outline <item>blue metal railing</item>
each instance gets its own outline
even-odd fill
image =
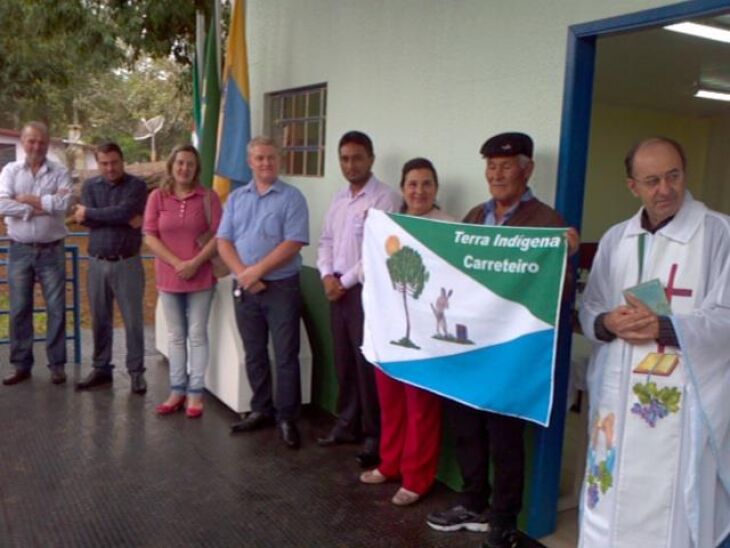
[[[72,276],[66,278],[66,283],[71,283],[72,291],[72,305],[66,307],[67,313],[72,311],[73,321],[73,329],[71,334],[67,333],[66,340],[74,340],[74,363],[81,363],[81,327],[80,294],[79,286],[80,278],[79,261],[89,261],[89,255],[80,255],[78,245],[65,245],[65,252],[70,255]],[[88,238],[90,232],[70,232],[66,237]],[[7,257],[8,247],[0,247],[0,256]],[[34,314],[47,312],[45,307],[38,307],[33,310]],[[9,309],[0,309],[0,316],[10,315]],[[149,260],[154,259],[154,255],[142,255],[142,260]],[[9,238],[0,236],[0,244],[10,242]],[[0,344],[9,344],[9,338],[0,338]],[[7,266],[7,259],[0,259],[0,266]],[[7,278],[0,278],[0,285],[7,285]],[[34,341],[44,341],[46,337],[35,337]]]
[[[70,306],[65,306],[66,313],[71,312],[73,320],[72,324],[73,326],[71,333],[66,333],[66,340],[73,340],[74,346],[74,359],[75,363],[81,363],[81,331],[80,326],[81,316],[80,312],[79,271],[79,249],[77,245],[66,245],[65,250],[68,262],[70,254],[71,268],[71,276],[67,274],[65,280],[67,284],[71,283],[72,293],[72,302]],[[0,260],[0,266],[5,266],[7,274],[7,267],[8,263],[7,258],[6,259],[9,249],[7,246],[0,247],[0,256],[6,257]],[[47,308],[43,307],[34,307],[33,314],[45,313]],[[10,315],[10,309],[0,308],[0,316]],[[9,344],[10,338],[0,338],[0,344]],[[33,340],[37,342],[45,341],[45,337],[35,336]],[[7,277],[0,279],[0,285],[8,285]],[[8,238],[2,237],[0,242],[9,242]]]

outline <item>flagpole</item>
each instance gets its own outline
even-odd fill
[[[202,184],[207,187],[211,187],[215,168],[218,132],[218,125],[220,109],[220,87],[217,68],[219,64],[216,55],[217,50],[216,45],[217,40],[214,19],[211,19],[209,32],[206,39],[204,75],[202,89],[203,104],[201,141],[199,150],[201,158],[201,168],[200,179]]]
[[[198,73],[197,76],[199,82],[202,82],[203,76],[203,67],[205,55],[205,36],[206,32],[205,25],[205,13],[201,10],[196,10],[196,37],[195,48],[196,58],[198,59],[197,68]]]
[[[214,13],[216,33],[216,52],[217,66],[216,64],[217,71],[218,81],[221,82],[221,69],[222,71],[221,62],[222,58],[221,53],[221,2],[218,0],[214,0]]]

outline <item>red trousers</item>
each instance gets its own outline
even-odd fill
[[[431,393],[393,379],[376,367],[375,374],[381,411],[380,464],[378,468],[383,475],[390,478],[402,477],[402,487],[419,494],[425,494],[433,484],[437,470],[441,437],[441,398]]]

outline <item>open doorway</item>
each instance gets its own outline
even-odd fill
[[[698,89],[730,92],[730,44],[660,28],[656,28],[601,38],[596,43],[596,62],[582,228],[583,241],[596,241],[611,225],[632,215],[638,209],[638,202],[627,190],[624,183],[623,156],[634,141],[650,135],[662,135],[675,139],[684,146],[688,160],[688,186],[694,197],[706,203],[711,208],[730,214],[730,155],[727,150],[730,139],[730,102],[694,97]],[[730,14],[690,20],[690,21],[730,32]]]
[[[556,204],[571,224],[581,226],[582,242],[596,242],[609,227],[635,213],[640,205],[626,188],[622,161],[628,148],[638,139],[650,135],[665,135],[682,143],[687,151],[689,188],[695,197],[714,209],[730,214],[730,154],[726,151],[730,137],[730,103],[697,98],[693,96],[700,87],[730,93],[730,44],[681,34],[665,29],[666,25],[688,21],[730,30],[730,5],[726,2],[697,2],[676,5],[572,27],[570,38]],[[577,506],[585,456],[587,404],[584,398],[566,417],[559,509]],[[581,335],[574,335],[572,341],[571,364],[573,381],[581,382],[580,369],[585,366],[591,347]],[[578,403],[575,390],[568,394],[568,406]],[[590,266],[584,256],[582,266]]]

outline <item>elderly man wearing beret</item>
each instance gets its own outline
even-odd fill
[[[440,531],[457,531],[461,529],[487,532],[485,547],[517,547],[520,542],[516,527],[517,517],[521,509],[524,480],[524,420],[475,409],[447,399],[444,406],[455,438],[455,453],[463,478],[462,500],[454,507],[430,514],[427,519],[429,526]],[[479,151],[486,161],[485,176],[492,199],[473,207],[462,221],[473,224],[542,227],[561,227],[566,225],[560,215],[553,209],[537,199],[527,185],[534,168],[532,139],[527,134],[511,132],[493,136],[484,143]],[[570,228],[568,236],[568,244],[571,252],[578,248],[578,233]],[[489,483],[489,459],[494,461],[494,486]]]

